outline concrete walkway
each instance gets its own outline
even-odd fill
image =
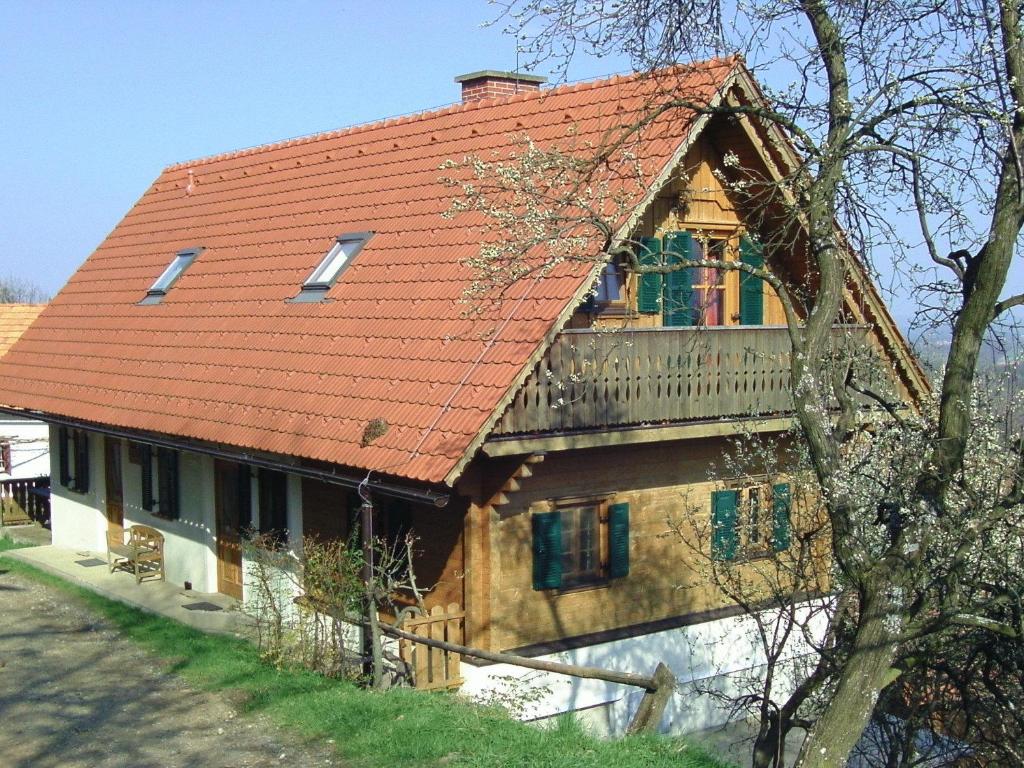
[[[106,554],[79,550],[62,549],[49,544],[8,551],[4,556],[21,561],[106,597],[152,613],[168,617],[203,631],[249,637],[254,633],[252,619],[240,611],[238,601],[224,595],[187,590],[164,581],[147,581],[137,584],[133,575],[124,571],[109,572]],[[16,529],[7,528],[3,533],[16,540],[9,532]]]

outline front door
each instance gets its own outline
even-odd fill
[[[251,512],[249,508],[251,499],[249,470],[247,466],[221,460],[215,460],[215,491],[217,566],[218,570],[218,591],[242,600],[242,562],[241,529],[249,525]]]
[[[121,453],[121,442],[117,438],[105,437],[105,480],[106,502],[105,512],[108,523],[108,533],[112,538],[122,536],[124,519]]]

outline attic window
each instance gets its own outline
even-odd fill
[[[147,295],[139,303],[145,305],[157,304],[161,302],[169,289],[180,277],[202,251],[200,246],[179,251],[170,264],[147,291]]]
[[[303,284],[300,293],[291,301],[302,302],[320,301],[337,280],[339,276],[372,236],[373,232],[358,232],[339,235],[329,251]]]

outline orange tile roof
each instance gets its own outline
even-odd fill
[[[15,304],[0,304],[0,358],[4,355],[22,335],[44,308],[46,304]]]
[[[599,140],[603,131],[634,117],[660,86],[648,78],[616,78],[463,105],[194,161],[167,168],[80,269],[0,365],[0,403],[76,419],[306,458],[435,483],[449,477],[568,303],[588,279],[587,270],[567,268],[531,288],[520,286],[491,316],[467,317],[461,298],[473,275],[463,261],[478,252],[481,220],[468,213],[453,220],[442,218],[453,193],[440,182],[442,160],[511,150],[514,135],[528,134],[542,145],[574,133],[577,141]],[[288,303],[340,233],[368,230],[376,232],[322,303]],[[652,174],[665,168],[694,122],[675,113],[649,126],[644,147]],[[737,65],[722,59],[684,71],[673,84],[694,98],[711,98]],[[159,305],[137,304],[177,251],[194,245],[206,248]],[[391,429],[366,448],[360,442],[368,421],[385,418]]]

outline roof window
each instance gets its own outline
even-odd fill
[[[322,260],[305,281],[300,292],[292,301],[301,302],[322,300],[325,294],[335,283],[339,276],[372,236],[373,232],[359,232],[339,235],[335,242]]]
[[[145,305],[157,304],[161,302],[170,288],[203,250],[200,246],[179,251],[170,264],[147,291],[147,295],[139,303]]]

